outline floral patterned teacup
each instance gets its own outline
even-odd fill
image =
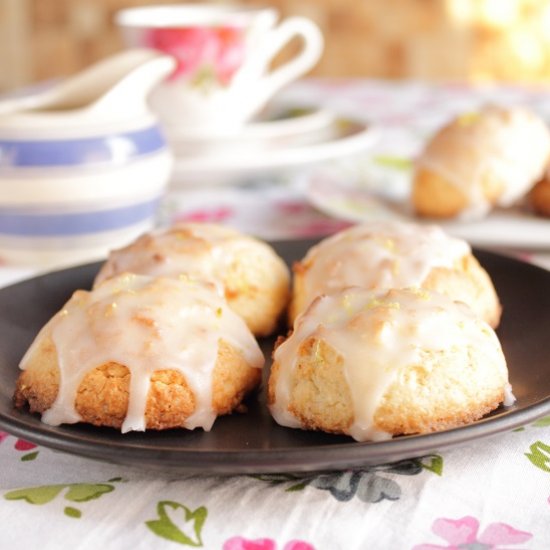
[[[151,104],[171,135],[181,133],[233,131],[254,116],[279,89],[310,70],[319,59],[323,48],[322,34],[314,23],[304,17],[290,17],[277,25],[278,13],[272,8],[256,9],[210,5],[168,5],[125,9],[117,14],[116,21],[128,46],[153,48],[176,57],[177,67],[170,77],[157,87],[151,95]],[[270,72],[269,65],[282,48],[294,38],[300,38],[303,43],[302,49],[294,58]]]

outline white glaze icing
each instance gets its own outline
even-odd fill
[[[109,259],[96,278],[96,284],[119,273],[128,272],[152,276],[165,276],[172,277],[184,274],[196,280],[205,280],[216,284],[219,292],[223,294],[223,283],[227,269],[241,255],[262,254],[276,257],[266,243],[241,234],[233,229],[213,224],[185,223],[144,235],[128,247],[111,252]]]
[[[179,371],[185,378],[195,397],[196,409],[186,421],[185,427],[210,429],[216,416],[212,408],[212,374],[217,358],[220,338],[241,352],[250,367],[263,368],[264,357],[256,341],[241,318],[232,311],[211,285],[191,281],[187,279],[152,278],[130,274],[123,274],[104,282],[91,291],[77,291],[62,309],[44,327],[22,359],[20,367],[25,370],[37,344],[48,334],[56,347],[60,376],[60,385],[57,397],[51,408],[42,415],[42,420],[49,424],[73,423],[82,420],[74,407],[78,387],[86,374],[93,369],[108,362],[114,362],[127,366],[131,375],[128,410],[121,431],[145,430],[145,409],[151,375],[158,370],[169,369]]]
[[[508,207],[520,199],[543,174],[550,158],[550,132],[542,120],[528,110],[520,107],[501,108],[494,106],[489,106],[477,113],[459,117],[435,135],[416,162],[417,168],[422,168],[441,175],[444,179],[461,190],[468,200],[468,206],[459,217],[463,219],[476,219],[486,214],[492,206],[484,195],[481,184],[482,178],[488,173],[494,174],[504,185],[504,190],[496,200],[496,206]]]
[[[504,399],[503,404],[505,407],[509,407],[513,405],[516,401],[516,397],[513,393],[511,383],[510,385],[509,383],[505,385],[504,392]]]
[[[288,410],[291,400],[292,382],[300,346],[309,338],[322,339],[343,358],[343,370],[351,395],[354,419],[348,433],[358,441],[387,439],[391,436],[374,428],[374,415],[382,397],[398,373],[411,366],[421,364],[426,353],[471,348],[499,373],[503,382],[503,390],[508,391],[506,363],[496,333],[483,321],[478,319],[467,306],[439,294],[421,289],[384,290],[372,291],[356,288],[350,288],[330,296],[319,296],[306,312],[296,320],[293,334],[275,350],[274,361],[280,366],[275,388],[275,402],[270,407],[272,415],[280,425],[298,428],[301,422]]]
[[[375,222],[352,227],[326,239],[310,249],[302,262],[306,269],[303,275],[304,309],[316,296],[333,292],[349,286],[359,286],[370,289],[377,288],[399,288],[420,286],[434,267],[452,268],[459,260],[471,252],[469,245],[463,240],[449,237],[438,226],[422,226],[413,224],[392,222]]]

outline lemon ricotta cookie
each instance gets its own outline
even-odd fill
[[[351,435],[356,441],[381,440],[402,434],[426,433],[459,426],[472,422],[498,407],[500,403],[513,404],[505,358],[494,330],[463,304],[438,293],[422,289],[372,290],[350,288],[329,296],[320,296],[296,321],[293,333],[276,348],[268,385],[268,403],[274,419],[283,426]]]
[[[536,184],[530,193],[529,198],[529,202],[536,213],[542,216],[550,217],[550,174],[546,172],[545,176]]]
[[[43,422],[53,425],[81,422],[118,428],[124,431],[181,427],[191,429],[199,427],[209,431],[217,415],[229,413],[238,407],[244,395],[259,384],[264,359],[255,339],[242,319],[232,311],[211,285],[183,280],[122,274],[100,284],[92,291],[77,290],[68,302],[42,329],[23,358],[14,396],[15,405],[21,407],[28,403],[30,411],[41,413]]]
[[[473,113],[468,113],[458,116],[434,135],[417,160],[412,192],[412,204],[418,214],[425,217],[474,219],[484,217],[494,206],[509,207],[526,195],[547,168],[550,158],[550,133],[545,123],[537,115],[522,107],[502,107],[490,106]]]
[[[395,222],[375,222],[352,227],[325,239],[310,249],[303,260],[294,265],[294,278],[290,317],[291,322],[319,295],[328,294],[350,286],[360,286],[368,289],[418,287],[435,290],[466,303],[482,318],[495,328],[499,324],[501,308],[496,291],[489,276],[472,254],[471,249],[466,241],[448,236],[437,226]]]
[[[289,271],[285,263],[268,244],[229,228],[213,224],[184,223],[143,236],[127,247],[112,252],[96,278],[96,284],[121,272],[131,272],[143,275],[177,277],[184,274],[194,279],[210,281],[216,284],[232,309],[244,318],[251,331],[258,336],[266,336],[275,330],[280,316],[287,305],[289,294]]]

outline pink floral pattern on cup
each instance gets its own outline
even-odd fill
[[[265,538],[253,540],[238,536],[228,539],[223,546],[223,550],[277,550],[277,543],[272,539]],[[304,541],[296,540],[291,540],[282,547],[282,550],[315,550],[315,548],[310,544]]]
[[[430,544],[422,544],[414,546],[412,550],[459,550],[463,549],[504,550],[511,549],[516,545],[532,539],[532,534],[518,530],[504,523],[490,523],[482,533],[478,535],[479,527],[479,521],[470,515],[456,520],[444,518],[436,519],[432,525],[432,532],[446,541],[448,545]]]
[[[233,76],[243,63],[245,56],[245,29],[231,26],[221,26],[219,27],[160,28],[150,29],[147,39],[147,44],[151,47],[173,56],[177,61],[177,67],[171,77],[172,81],[179,78],[199,79],[210,76],[222,85],[228,85]]]

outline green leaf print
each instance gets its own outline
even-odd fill
[[[45,504],[53,500],[63,489],[67,488],[68,490],[64,498],[73,502],[83,502],[98,498],[104,494],[114,491],[114,486],[109,484],[94,484],[78,483],[76,484],[66,484],[43,486],[30,488],[26,488],[8,492],[4,495],[7,500],[18,500],[22,499],[32,504]]]
[[[434,473],[439,476],[441,476],[443,472],[443,457],[439,455],[429,455],[420,460],[421,466],[425,469]],[[429,460],[429,462],[425,461]]]
[[[21,457],[21,461],[24,462],[32,461],[36,459],[39,453],[39,451],[34,451],[36,452],[29,453]]]
[[[65,507],[64,512],[66,516],[73,518],[78,519],[82,516],[82,512],[79,510],[75,508],[71,507]]]
[[[550,416],[545,416],[535,421],[532,425],[535,427],[550,427]]]
[[[271,486],[287,485],[286,492],[298,492],[310,487],[327,492],[338,501],[345,502],[357,497],[360,500],[366,503],[374,503],[386,500],[398,500],[401,495],[401,488],[399,484],[388,476],[399,475],[419,475],[424,470],[428,470],[441,476],[443,468],[443,460],[441,456],[433,454],[423,458],[429,462],[423,463],[419,458],[404,460],[389,464],[374,466],[365,466],[361,468],[352,470],[318,472],[299,474],[279,474],[257,475],[251,477],[267,483]]]
[[[147,521],[146,524],[149,529],[158,536],[180,544],[194,547],[198,547],[202,546],[201,532],[207,516],[207,509],[204,507],[200,507],[193,511],[188,508],[184,505],[173,501],[160,501],[157,505],[157,511],[159,519]]]
[[[84,502],[99,498],[104,494],[114,491],[114,486],[110,484],[88,484],[83,483],[77,484],[68,485],[69,489],[65,495],[65,499],[74,502]]]
[[[539,440],[534,443],[530,446],[530,453],[525,453],[525,456],[538,468],[546,472],[550,472],[550,445],[548,445]]]
[[[6,500],[24,500],[30,504],[41,505],[45,504],[55,499],[60,492],[67,486],[65,485],[52,485],[48,486],[43,486],[31,488],[27,488],[11,491],[5,494],[4,496]]]
[[[411,159],[401,157],[386,155],[378,155],[373,157],[373,161],[377,164],[384,167],[404,171],[409,170],[413,168],[413,163]]]
[[[286,492],[292,492],[304,490],[307,486],[308,485],[308,481],[305,481],[291,486],[286,489]]]
[[[99,498],[103,495],[112,492],[115,488],[112,484],[104,483],[93,484],[85,483],[76,483],[72,484],[60,484],[26,488],[10,491],[3,496],[7,500],[22,500],[34,505],[43,505],[52,501],[65,489],[64,499],[71,502],[85,502]],[[64,511],[65,515],[75,518],[81,517],[82,512],[74,507],[66,507]]]
[[[258,474],[256,475],[250,475],[251,478],[266,482],[271,485],[275,486],[292,482],[296,482],[297,484],[286,490],[291,490],[291,491],[303,489],[310,481],[311,475],[309,476],[306,474],[302,475],[296,474]]]

